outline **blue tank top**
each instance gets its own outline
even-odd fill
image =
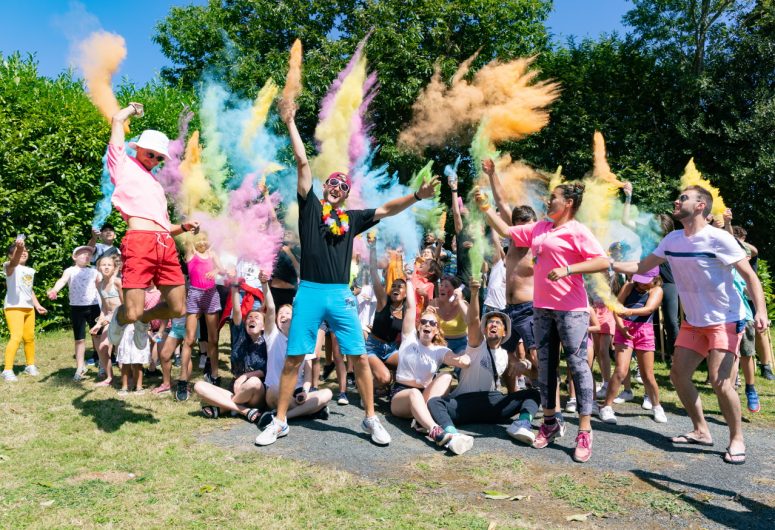
[[[645,307],[649,296],[650,292],[640,293],[634,286],[623,303],[624,307],[631,309],[639,309]],[[624,319],[632,322],[645,323],[652,322],[654,312],[646,316],[623,316]]]

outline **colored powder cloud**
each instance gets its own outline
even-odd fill
[[[711,212],[712,215],[722,215],[727,208],[717,188],[711,184],[709,180],[703,178],[696,166],[692,157],[685,168],[680,180],[681,185],[681,189],[694,185],[700,186],[708,190],[711,194],[713,200],[713,204]]]

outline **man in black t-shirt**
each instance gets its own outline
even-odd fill
[[[324,319],[337,338],[342,354],[354,357],[355,376],[365,411],[362,427],[376,444],[388,445],[390,437],[374,413],[372,378],[357,309],[357,302],[349,288],[350,268],[354,237],[376,225],[382,218],[398,214],[416,202],[433,196],[438,178],[422,185],[417,192],[388,202],[376,209],[342,210],[350,190],[351,182],[345,173],[332,173],[323,184],[323,202],[312,192],[312,176],[304,145],[295,124],[295,106],[294,102],[282,101],[281,114],[288,128],[297,164],[298,175],[297,196],[299,207],[299,232],[301,249],[300,272],[300,284],[295,298],[287,354],[279,389],[279,401],[275,418],[256,439],[256,445],[269,445],[288,433],[286,414],[296,382],[299,367],[306,355],[314,351],[319,326]]]

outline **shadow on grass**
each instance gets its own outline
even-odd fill
[[[151,409],[131,403],[131,395],[125,399],[114,397],[99,399],[87,399],[93,391],[89,390],[72,400],[73,405],[83,416],[90,417],[99,430],[107,433],[116,432],[126,423],[146,423],[153,424],[159,422]]]
[[[733,491],[693,483],[642,470],[634,470],[633,474],[649,485],[661,491],[677,497],[681,497],[683,501],[690,505],[707,519],[730,528],[772,528],[772,523],[775,518],[775,512],[774,508]],[[683,495],[685,488],[691,488],[715,495],[736,503],[748,512],[736,510],[694,498],[688,495]]]

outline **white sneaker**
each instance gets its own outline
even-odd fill
[[[142,322],[138,320],[134,322],[134,327],[133,340],[134,344],[138,349],[142,350],[146,348],[148,343],[148,331],[150,328],[150,324]]]
[[[446,446],[451,452],[457,455],[461,455],[468,451],[473,447],[474,441],[473,437],[459,433],[454,433],[451,439]]]
[[[630,390],[625,390],[621,391],[617,398],[615,398],[613,402],[616,404],[620,404],[634,400],[634,393]]]
[[[411,428],[417,432],[421,434],[426,435],[429,433],[429,430],[424,427],[420,424],[418,423],[416,419],[413,419],[411,423]]]
[[[648,395],[646,393],[644,396],[642,405],[642,409],[647,410],[652,410],[653,406]]]
[[[565,408],[565,412],[569,413],[573,413],[577,412],[577,402],[576,398],[569,398],[569,399],[566,404]]]
[[[535,440],[535,435],[532,430],[532,426],[530,420],[521,420],[517,419],[508,427],[506,431],[508,435],[517,440],[528,445],[532,445]]]
[[[667,423],[667,418],[663,408],[660,404],[657,406],[653,407],[653,418],[655,422],[660,423]]]
[[[599,390],[597,391],[595,395],[596,399],[605,399],[606,397],[607,392],[608,388],[608,383],[603,383]]]
[[[10,370],[5,370],[2,372],[2,376],[4,380],[10,382],[14,382],[19,381],[17,377],[14,373],[12,369]]]
[[[273,418],[272,422],[258,435],[255,441],[255,444],[261,446],[267,446],[273,444],[278,438],[287,436],[289,429],[287,422],[285,423],[281,423],[277,420]]]
[[[84,366],[83,368],[79,369],[77,369],[73,377],[73,381],[78,382],[82,381],[85,377],[88,371],[88,367]]]
[[[364,419],[361,424],[362,428],[366,433],[370,434],[372,442],[378,445],[388,445],[391,441],[390,435],[382,425],[378,417],[374,416],[373,417]]]
[[[605,406],[600,408],[600,419],[605,422],[611,424],[616,424],[617,420],[616,416],[611,406]]]
[[[118,316],[118,309],[114,311],[113,316],[109,324],[108,329],[108,334],[109,342],[115,346],[119,345],[122,339],[125,326],[120,325],[117,318]]]
[[[37,376],[39,375],[39,371],[35,365],[27,365],[23,373],[30,376]]]
[[[639,384],[643,384],[643,382],[639,367],[636,367],[635,370],[635,378],[634,376],[635,381]]]

